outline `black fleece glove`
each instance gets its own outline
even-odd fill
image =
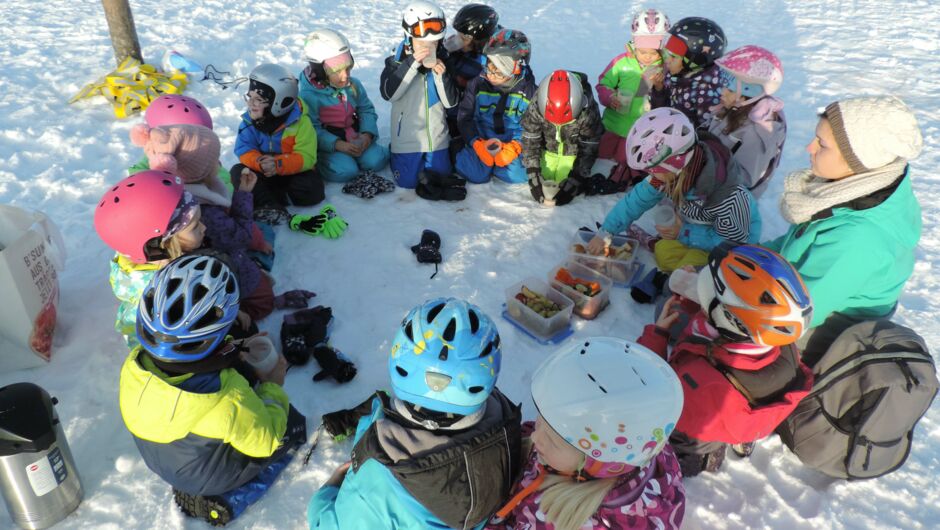
[[[321,345],[313,348],[313,356],[321,366],[322,370],[313,377],[313,381],[317,382],[329,377],[333,377],[337,382],[342,383],[348,382],[354,378],[357,372],[355,365],[342,357],[338,351],[328,346]]]
[[[575,196],[579,193],[581,186],[581,180],[573,176],[568,176],[562,183],[558,192],[555,196],[555,205],[565,205],[571,202]]]
[[[528,174],[528,183],[530,188],[530,192],[534,200],[540,204],[544,203],[544,194],[542,186],[542,180],[541,175],[537,172],[532,172]]]

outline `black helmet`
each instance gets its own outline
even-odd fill
[[[488,39],[495,33],[498,28],[498,14],[493,8],[487,5],[473,3],[466,5],[459,10],[453,19],[452,26],[455,30],[465,35],[471,36],[475,40],[484,40]]]
[[[700,68],[710,66],[714,61],[722,56],[727,42],[723,31],[719,25],[712,20],[700,17],[690,17],[679,20],[668,30],[671,37],[667,40],[665,48],[669,51],[684,58],[695,67]]]

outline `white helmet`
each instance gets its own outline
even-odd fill
[[[552,428],[570,444],[586,455],[585,470],[594,477],[614,476],[647,464],[663,449],[680,416],[683,405],[683,390],[673,369],[655,353],[635,343],[612,337],[592,337],[557,351],[542,363],[532,377],[532,396],[539,413]]]
[[[321,29],[311,32],[306,38],[304,44],[304,57],[306,61],[317,63],[322,63],[327,60],[350,52],[349,42],[343,35],[336,31],[329,29]]]
[[[416,0],[409,3],[402,13],[402,26],[407,37],[420,40],[436,41],[443,39],[446,26],[446,21],[443,9],[435,3],[425,0]]]
[[[636,48],[660,49],[664,38],[668,33],[670,26],[669,18],[662,11],[655,9],[641,9],[634,16],[631,28],[632,36],[632,40]]]
[[[266,63],[256,67],[249,73],[249,92],[257,91],[259,95],[270,102],[270,112],[274,117],[279,117],[289,112],[296,102],[298,94],[298,79],[284,67],[276,64]]]
[[[656,166],[673,156],[687,152],[696,143],[697,139],[693,125],[687,116],[681,112],[671,107],[661,107],[649,111],[638,118],[631,128],[626,139],[627,162],[630,168],[642,171]]]

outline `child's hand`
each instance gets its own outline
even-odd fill
[[[680,297],[677,295],[673,295],[667,300],[659,317],[655,324],[658,329],[667,330],[676,322],[680,315],[678,309],[680,306]]]
[[[327,481],[322,486],[328,486],[341,487],[341,486],[350,467],[351,462],[346,462],[338,467]]]
[[[416,63],[419,63],[430,54],[430,49],[422,46],[415,46],[412,53],[413,58]]]
[[[349,155],[355,157],[361,156],[361,148],[356,144],[348,142],[341,140],[337,140],[334,146],[335,150]]]
[[[621,106],[621,102],[620,102],[619,98],[616,97],[616,95],[612,95],[609,101],[608,108],[610,108],[614,110],[618,110]]]
[[[373,137],[371,133],[362,133],[359,137],[359,146],[362,154],[370,147],[373,140]]]
[[[663,90],[663,84],[665,75],[663,71],[659,69],[659,71],[649,77],[649,81],[652,86],[657,90]]]
[[[607,250],[609,246],[604,239],[598,235],[595,235],[588,244],[587,249],[590,254],[595,255],[605,255]]]
[[[248,330],[250,327],[252,322],[251,318],[248,314],[243,311],[239,310],[237,315],[236,320],[240,327],[244,330]]]
[[[258,158],[258,162],[263,172],[266,177],[271,177],[276,175],[276,160],[272,156],[264,155]]]
[[[654,225],[657,231],[663,239],[672,240],[677,239],[682,226],[682,222],[680,217],[676,216],[675,218],[675,222],[672,226]]]
[[[445,73],[446,68],[443,62],[439,59],[438,59],[436,63],[432,69],[435,74],[442,75]]]
[[[258,176],[252,171],[246,167],[241,172],[239,185],[238,187],[239,191],[251,192],[254,188],[258,180]]]

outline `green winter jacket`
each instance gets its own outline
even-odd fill
[[[793,264],[800,273],[810,293],[814,306],[811,328],[819,325],[835,312],[862,319],[885,317],[892,312],[906,281],[912,274],[915,261],[915,250],[921,235],[921,209],[913,192],[908,167],[893,192],[889,188],[832,209],[830,217],[818,212],[810,222],[791,226],[786,234],[763,245],[778,252]]]
[[[602,120],[605,129],[621,137],[626,138],[634,122],[650,108],[649,98],[643,85],[643,72],[649,68],[662,69],[661,61],[647,67],[641,66],[632,53],[629,51],[614,58],[608,65],[599,77],[596,88],[600,104],[606,107],[603,113]],[[610,102],[618,93],[624,96],[628,95],[632,97],[628,106],[616,110],[610,107]]]

